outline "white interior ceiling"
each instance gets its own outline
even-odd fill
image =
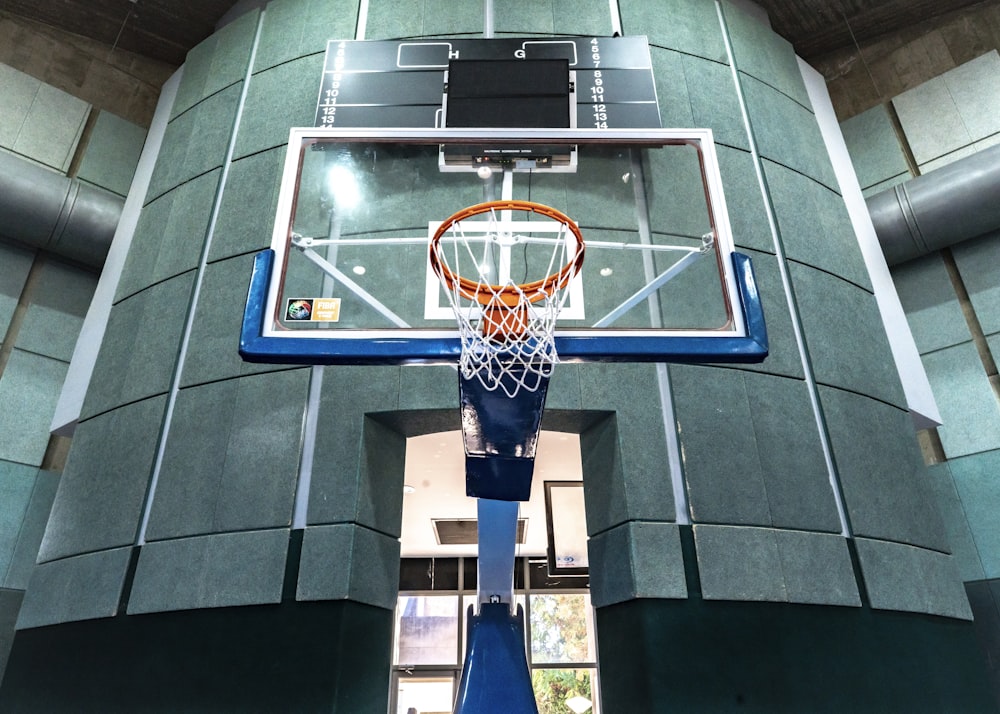
[[[465,496],[464,451],[461,432],[457,430],[408,438],[404,482],[414,490],[410,493],[404,492],[401,549],[402,557],[447,557],[476,555],[476,545],[441,545],[437,544],[432,519],[475,519],[477,515],[476,499]],[[526,543],[518,548],[518,556],[545,556],[547,542],[545,516],[544,481],[581,481],[582,473],[579,438],[576,434],[542,431],[539,437],[530,501],[521,504],[519,517],[527,519]]]

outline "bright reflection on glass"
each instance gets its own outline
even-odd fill
[[[411,712],[450,712],[454,701],[454,680],[449,677],[430,677],[406,676],[399,679],[397,714],[411,714]]]
[[[360,190],[354,173],[344,165],[336,165],[331,167],[327,176],[328,187],[337,207],[341,209],[350,209],[356,206],[360,200]]]
[[[397,635],[395,661],[398,665],[443,664],[454,665],[458,663],[456,644],[458,637],[458,595],[445,596],[399,596],[397,611]]]

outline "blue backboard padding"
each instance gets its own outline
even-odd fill
[[[541,417],[544,407],[549,377],[539,377],[539,387],[533,391],[522,389],[511,398],[502,388],[490,390],[476,377],[466,378],[459,374],[459,384],[463,438],[466,457],[466,491],[468,496],[506,501],[526,501],[530,499],[531,484]],[[498,375],[499,380],[520,381],[517,375],[505,373]]]
[[[501,501],[530,501],[534,458],[520,458],[491,455],[467,455],[465,460],[466,476],[466,496]]]
[[[400,330],[400,337],[372,339],[338,339],[333,330],[329,338],[265,337],[262,330],[266,320],[265,307],[274,253],[268,249],[256,254],[241,331],[240,354],[245,361],[278,364],[330,365],[341,364],[370,365],[394,365],[412,363],[457,364],[461,350],[460,338],[432,338],[409,336],[406,330]],[[750,258],[744,254],[732,253],[732,261],[747,331],[744,337],[725,336],[693,337],[676,334],[666,335],[621,336],[596,330],[592,336],[555,336],[556,349],[562,362],[758,363],[768,356],[768,341],[762,306]]]
[[[525,654],[523,612],[519,605],[515,616],[511,616],[508,603],[482,603],[479,616],[472,615],[473,607],[469,608],[467,648],[454,714],[538,714]]]

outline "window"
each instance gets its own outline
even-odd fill
[[[596,653],[593,618],[588,593],[545,593],[529,595],[530,607],[528,637],[530,643],[529,662],[532,672],[532,681],[540,714],[566,714],[573,709],[573,701],[581,707],[580,712],[596,711],[596,707],[583,709],[585,704],[596,702]]]
[[[544,576],[547,563],[522,561],[518,574],[515,602],[525,609],[526,653],[540,714],[599,714],[599,686],[597,673],[596,630],[588,590],[584,586],[577,589],[553,588]],[[398,600],[394,641],[391,711],[395,714],[442,714],[451,712],[460,678],[464,655],[467,609],[476,602],[475,590],[459,586],[458,590],[401,593]],[[459,572],[474,567],[474,559],[462,558],[456,567]]]

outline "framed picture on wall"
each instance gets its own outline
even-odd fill
[[[587,576],[589,567],[583,481],[545,481],[545,505],[546,513],[548,570],[550,576]]]

